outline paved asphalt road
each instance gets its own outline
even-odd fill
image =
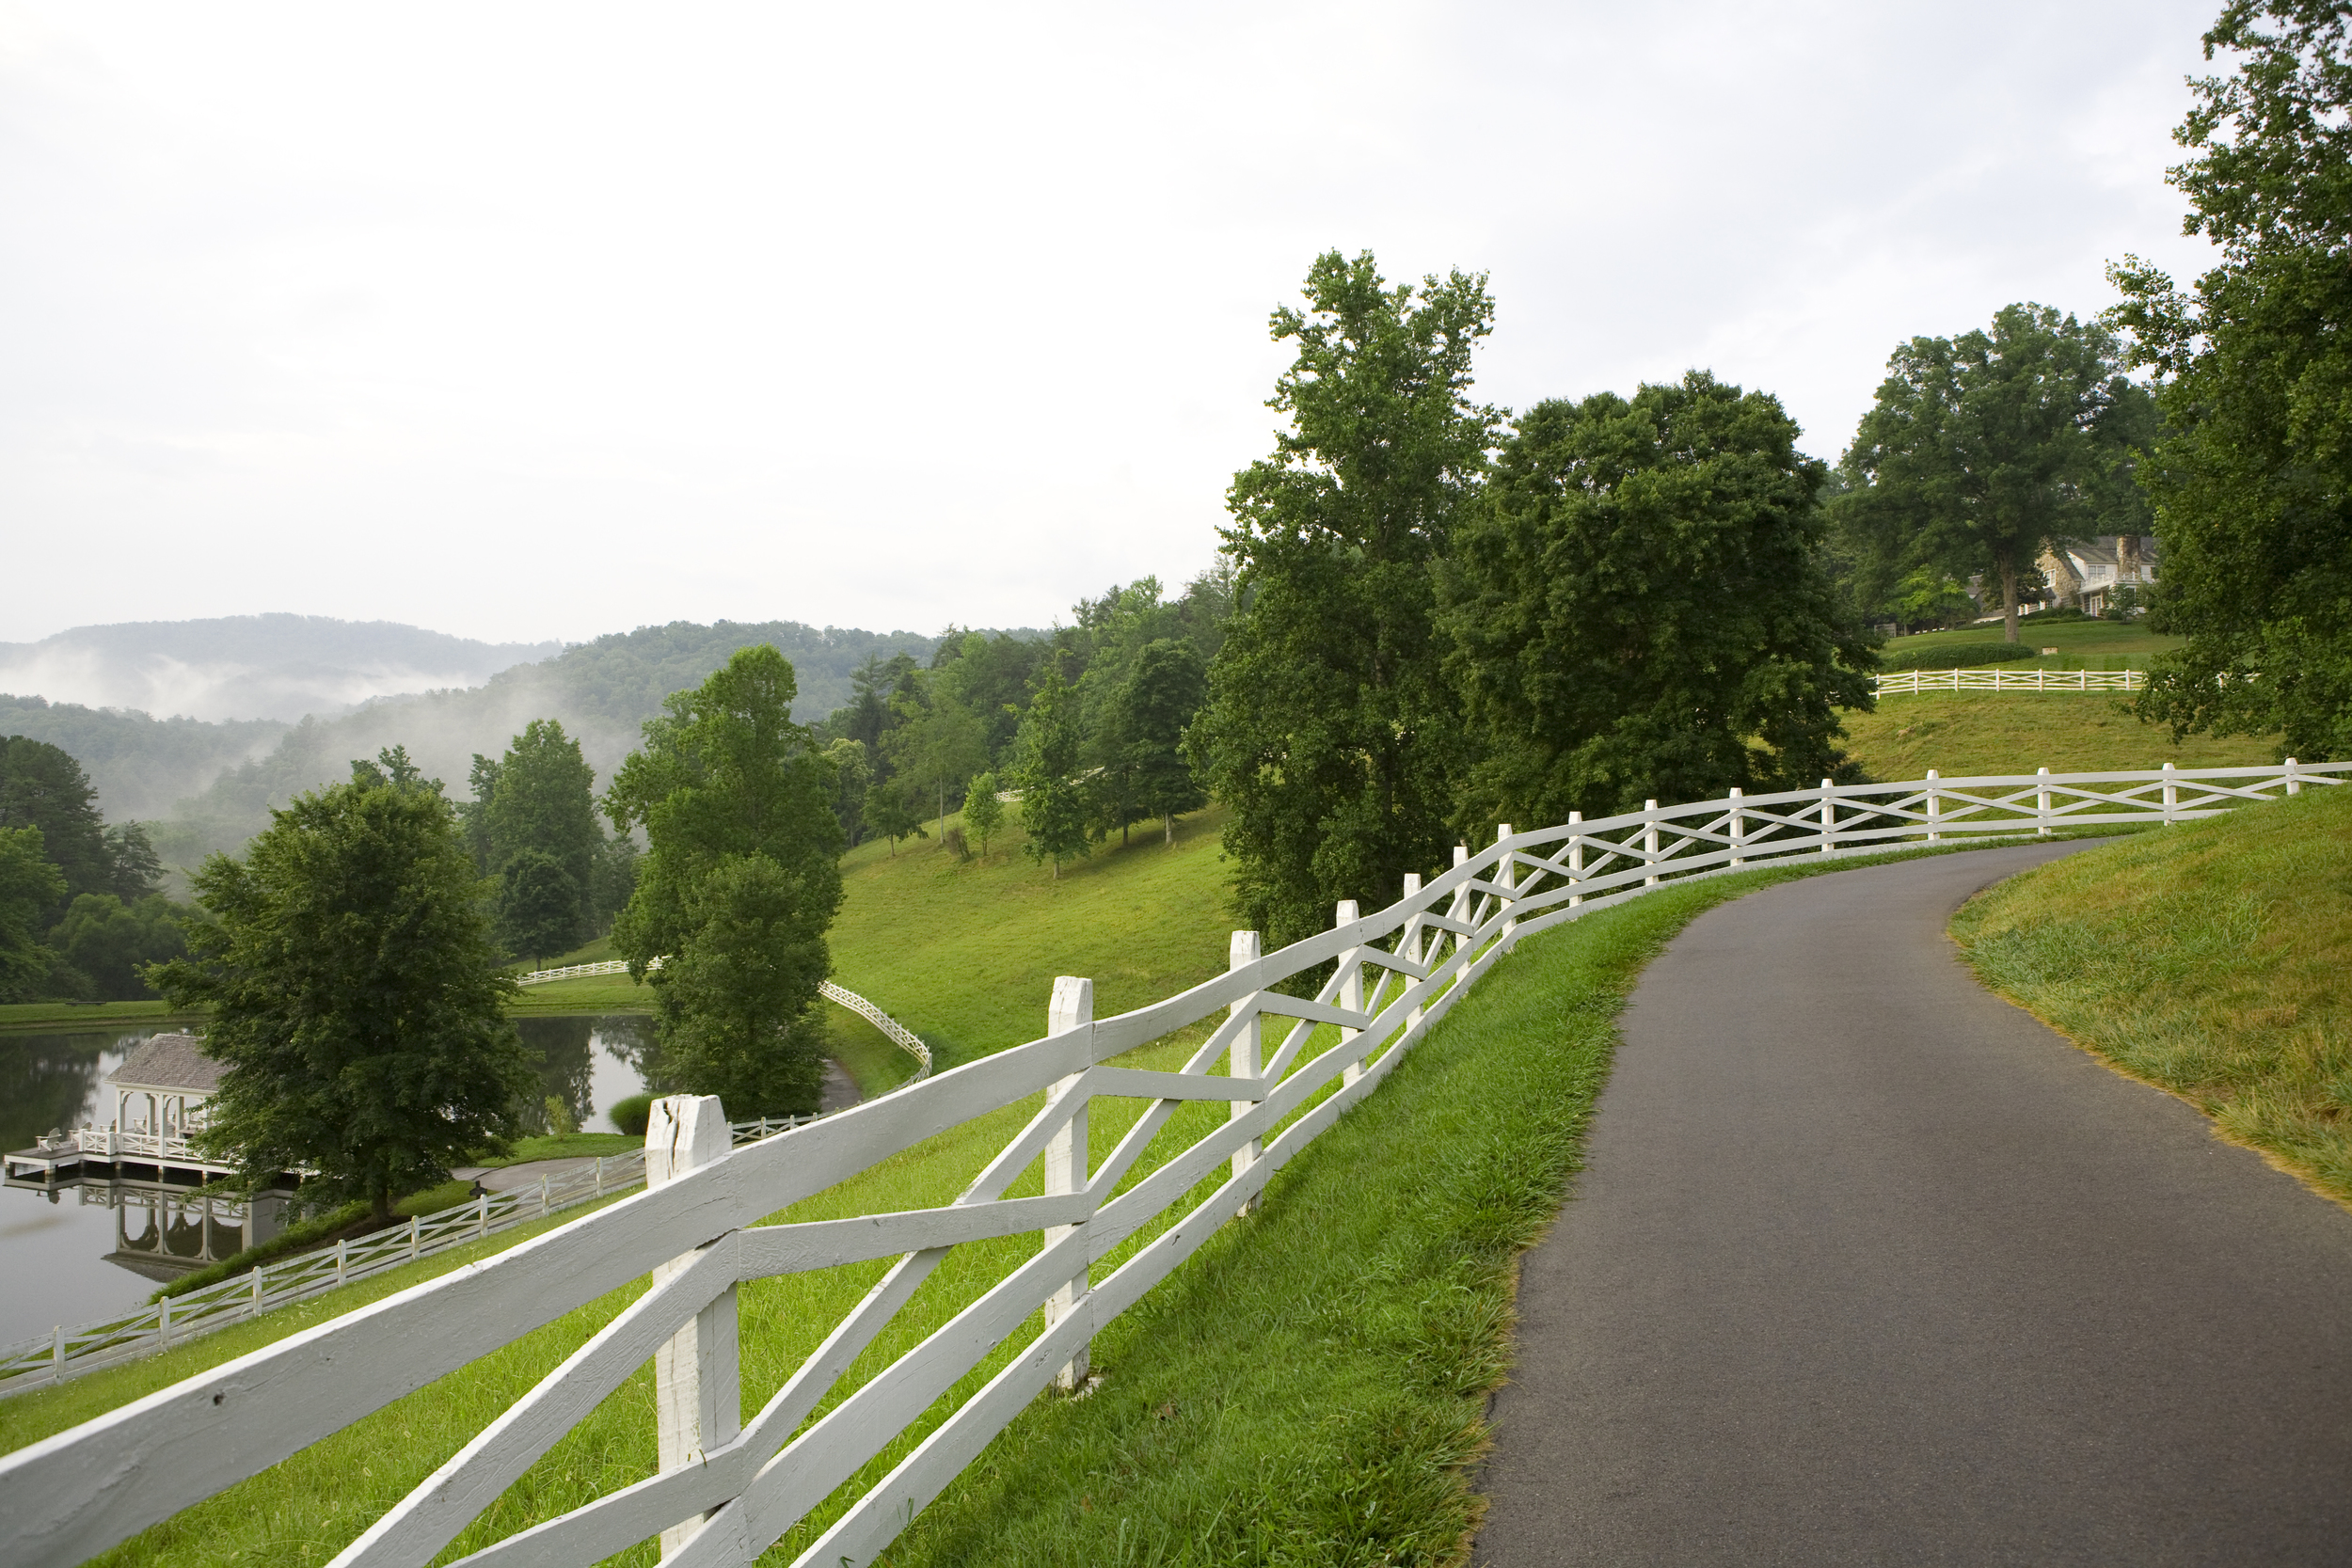
[[[1563,1564],[2352,1564],[2352,1216],[2215,1137],[2191,1109],[2104,1069],[2029,1016],[1978,988],[1943,932],[1948,915],[1972,891],[2079,845],[1980,851],[1820,877],[1739,898],[1695,921],[1644,974],[1595,1123],[1587,1169],[1553,1232],[1525,1259],[1518,1370],[1496,1403],[1497,1446],[1482,1481],[1492,1502],[1474,1557],[1498,1568]]]

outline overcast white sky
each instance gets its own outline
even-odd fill
[[[2111,301],[2102,265],[2132,249],[2193,273],[2204,261],[2162,176],[2217,0],[1801,4],[793,6],[0,4],[0,641],[100,622],[279,610],[406,622],[484,640],[577,639],[674,619],[785,619],[881,629],[1049,623],[1077,596],[1148,572],[1178,582],[1211,560],[1230,474],[1269,447],[1265,395],[1286,356],[1264,327],[1321,248],[1373,249],[1391,278],[1455,267],[1490,272],[1499,325],[1481,363],[1482,394],[1512,407],[1707,369],[1782,396],[1818,455],[1836,457],[1901,338],[1965,330],[2018,298],[2091,313]]]

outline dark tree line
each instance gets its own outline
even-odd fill
[[[848,845],[880,837],[891,842],[948,832],[948,816],[967,811],[961,832],[997,832],[1000,819],[992,810],[968,819],[974,793],[1019,792],[1029,853],[1057,866],[1116,833],[1124,841],[1139,822],[1155,821],[1172,838],[1174,817],[1206,801],[1181,745],[1184,732],[1205,700],[1205,667],[1221,643],[1232,599],[1228,571],[1204,572],[1171,600],[1155,578],[1141,578],[1073,606],[1072,624],[1037,638],[948,627],[927,666],[909,656],[872,657],[852,674],[853,701],[813,727],[815,740],[834,765],[833,807]]]
[[[183,910],[162,895],[163,868],[142,823],[107,824],[95,805],[95,792],[77,760],[56,746],[21,736],[0,738],[0,1000],[132,1000],[154,995],[140,974],[142,967],[183,952]]]

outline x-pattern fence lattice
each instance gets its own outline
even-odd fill
[[[0,1497],[13,1528],[0,1544],[0,1567],[77,1561],[354,1422],[396,1399],[650,1273],[654,1283],[335,1560],[372,1568],[429,1563],[650,1357],[656,1362],[660,1462],[655,1473],[474,1551],[468,1565],[592,1562],[659,1535],[669,1563],[745,1564],[790,1535],[800,1564],[866,1563],[1043,1388],[1085,1378],[1089,1340],[1258,1197],[1271,1175],[1367,1094],[1519,938],[1670,881],[1792,854],[1843,854],[1918,841],[2190,819],[2318,784],[2346,783],[2352,763],[2306,768],[1929,779],[1732,798],[1511,832],[1367,917],[1343,903],[1333,929],[1261,957],[1254,933],[1236,933],[1227,973],[1168,1000],[1096,1021],[1089,980],[1057,982],[1044,1037],[727,1155],[715,1101],[662,1101],[648,1143],[648,1189],[489,1260],[352,1312],[0,1461]],[[756,1282],[885,1260],[887,1269],[750,1418],[739,1419],[739,1291]],[[1036,1108],[947,1204],[894,1212],[763,1223],[922,1144],[1033,1101]],[[1041,1240],[956,1297],[937,1326],[883,1338],[957,1250],[1034,1233]],[[1120,1057],[1170,1038],[1188,1048],[1175,1071],[1120,1065]],[[850,1387],[852,1363],[884,1342],[907,1347]],[[1118,1133],[1094,1164],[1089,1110]],[[1311,999],[1276,989],[1323,973]]]

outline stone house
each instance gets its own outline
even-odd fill
[[[2071,541],[2042,552],[2037,561],[2058,607],[2078,609],[2090,616],[2103,613],[2114,590],[2125,584],[2153,584],[2157,580],[2158,552],[2155,537],[2124,535]]]

